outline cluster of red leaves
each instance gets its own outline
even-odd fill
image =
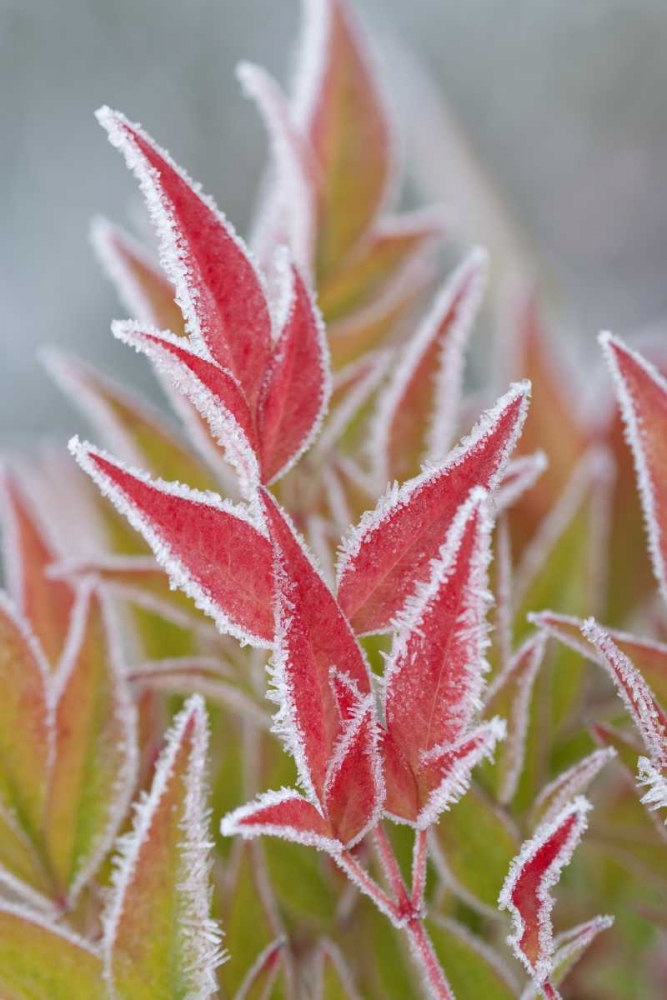
[[[295,763],[298,787],[266,792],[222,818],[225,837],[274,836],[324,851],[409,940],[429,996],[454,996],[424,927],[428,832],[470,790],[473,768],[486,775],[500,805],[513,801],[526,763],[530,704],[550,636],[606,668],[645,746],[637,765],[643,804],[651,810],[667,807],[667,717],[651,687],[667,676],[667,647],[523,603],[546,557],[610,487],[606,449],[616,448],[617,424],[594,427],[563,407],[564,387],[545,357],[532,306],[523,315],[520,343],[538,395],[529,420],[530,382],[515,382],[452,450],[463,423],[463,360],[485,280],[486,254],[476,249],[450,276],[413,332],[406,322],[429,281],[440,213],[390,214],[393,166],[390,128],[364,42],[343,0],[312,0],[296,90],[290,101],[262,70],[245,65],[239,74],[267,124],[275,163],[250,252],[214,204],[140,127],[106,108],[97,116],[139,180],[159,240],[164,276],[124,233],[98,221],[95,241],[135,318],[112,326],[116,337],[149,358],[193,441],[189,450],[147,411],[81,362],[51,356],[49,364],[103,428],[123,460],[74,438],[70,448],[82,468],[147,544],[136,549],[110,507],[102,515],[130,552],[121,557],[64,544],[67,560],[46,539],[55,531],[72,540],[53,497],[46,533],[13,476],[5,476],[6,581],[12,600],[0,604],[0,668],[8,691],[0,736],[0,882],[31,909],[0,905],[0,919],[13,962],[28,925],[47,953],[57,937],[52,996],[59,995],[68,961],[89,966],[80,996],[143,998],[145,984],[167,997],[173,973],[191,998],[216,995],[221,936],[211,917],[205,775],[208,735],[204,702],[195,695],[176,718],[156,763],[160,726],[141,690],[199,691],[266,725],[259,700],[233,686],[213,656],[174,657],[123,669],[108,594],[114,593],[214,642],[222,635],[270,653],[268,697],[276,704],[272,727]],[[614,752],[608,744],[575,762],[534,794],[527,837],[506,877],[498,902],[514,921],[510,943],[531,979],[522,996],[558,998],[557,980],[612,920],[601,916],[554,937],[551,891],[584,833],[590,804],[583,794]],[[635,462],[653,567],[662,596],[667,598],[667,383],[650,364],[611,337],[603,338]],[[55,925],[100,869],[124,823],[137,784],[147,789],[119,849],[109,897],[102,910],[100,947]],[[284,941],[279,937],[260,954],[236,996],[267,995],[283,965]],[[406,886],[384,822],[413,828],[412,885]],[[491,554],[495,547],[498,649],[492,682],[486,687]],[[339,954],[326,942],[318,952],[319,997],[330,973],[353,995]],[[8,980],[0,943],[0,973],[21,999],[33,981],[23,967]],[[514,651],[512,620],[517,610],[536,627]],[[388,886],[377,882],[365,860],[373,842]],[[559,424],[549,472],[538,448]],[[513,585],[509,528],[522,559]],[[214,641],[192,603],[215,623]],[[370,652],[387,635],[384,662]],[[614,744],[603,724],[596,725],[599,742]],[[367,448],[354,437],[360,422]]]

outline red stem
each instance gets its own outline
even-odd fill
[[[454,996],[449,985],[435,953],[431,942],[421,920],[414,916],[407,925],[406,929],[414,955],[417,959],[430,995],[435,1000],[454,1000]]]
[[[373,833],[376,848],[383,869],[395,898],[399,910],[405,917],[411,909],[409,895],[389,838],[383,826],[378,824]]]
[[[553,986],[550,980],[546,980],[542,985],[541,989],[544,996],[547,1000],[561,1000],[561,996],[557,989]]]
[[[371,898],[380,911],[384,913],[395,924],[399,918],[398,910],[394,902],[371,877],[362,866],[350,852],[346,851],[334,858],[334,859],[360,891]]]
[[[416,833],[413,852],[412,877],[412,885],[411,902],[414,909],[418,911],[423,906],[426,883],[427,865],[428,858],[427,835],[426,830],[418,830]]]

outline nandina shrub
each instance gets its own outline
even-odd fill
[[[249,250],[215,206],[142,128],[106,108],[97,117],[139,181],[158,235],[161,270],[132,237],[103,220],[94,223],[94,245],[132,320],[113,323],[114,336],[148,358],[179,418],[180,430],[83,361],[50,352],[48,367],[113,453],[74,438],[69,447],[86,477],[57,455],[4,470],[3,509],[6,592],[0,604],[0,982],[4,1000],[295,998],[631,998],[664,996],[667,852],[661,811],[667,804],[667,651],[663,602],[667,595],[667,387],[660,348],[653,364],[608,335],[602,338],[629,445],[612,400],[591,417],[575,407],[532,302],[517,314],[514,344],[518,380],[500,395],[464,393],[464,360],[485,283],[486,255],[477,248],[440,284],[441,210],[400,211],[392,204],[394,147],[383,100],[365,43],[345,0],[311,0],[291,97],[260,69],[245,65],[239,75],[268,127],[272,161]],[[634,459],[650,559],[646,559],[631,463]],[[649,639],[620,630],[637,622]]]

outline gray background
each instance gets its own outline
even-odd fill
[[[2,356],[0,371],[0,441],[3,445],[66,433],[82,424],[59,398],[34,358],[43,342],[74,349],[118,374],[133,368],[131,379],[146,384],[146,373],[110,339],[109,319],[121,312],[89,249],[88,221],[96,211],[141,228],[143,216],[134,183],[91,115],[96,106],[107,102],[140,121],[199,179],[242,230],[248,223],[265,143],[254,109],[240,97],[233,67],[242,57],[261,62],[284,79],[297,26],[298,0],[0,0],[0,293]],[[394,59],[398,39],[421,61],[439,93],[445,96],[530,249],[532,264],[556,291],[574,343],[589,344],[600,325],[627,334],[640,327],[658,328],[667,312],[667,198],[664,190],[667,173],[667,2],[654,0],[358,0],[382,50],[401,120],[411,123],[414,173],[421,183],[423,197],[448,198],[459,190],[449,177],[448,134],[422,106],[423,88],[404,57]],[[486,240],[485,223],[463,211],[470,238]],[[426,120],[429,146],[413,134]]]

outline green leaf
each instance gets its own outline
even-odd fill
[[[37,641],[31,636],[28,626],[11,607],[8,601],[0,595],[0,688],[3,694],[0,704],[0,805],[19,825],[33,842],[38,842],[42,826],[53,746],[53,720],[48,689],[48,667]]]
[[[3,1000],[107,1000],[108,994],[102,975],[102,961],[89,944],[61,928],[51,927],[39,916],[4,904],[0,909],[0,990]]]
[[[202,1000],[214,996],[217,986],[215,971],[221,960],[219,928],[210,920],[210,888],[208,871],[210,851],[205,773],[207,764],[208,730],[203,700],[196,695],[189,700],[171,728],[156,768],[150,794],[137,805],[133,830],[123,842],[104,920],[104,951],[106,968],[117,994],[125,1000],[181,1000],[195,996]]]
[[[114,640],[110,609],[97,593],[87,588],[80,592],[65,653],[56,680],[60,691],[55,714],[55,757],[50,786],[45,824],[46,838],[53,872],[64,894],[73,900],[108,852],[128,808],[136,777],[137,763],[135,714]]]
[[[519,838],[502,814],[481,791],[474,787],[449,811],[443,814],[433,833],[433,859],[445,881],[470,904],[495,913],[498,896],[511,862],[518,852],[520,844]]]

